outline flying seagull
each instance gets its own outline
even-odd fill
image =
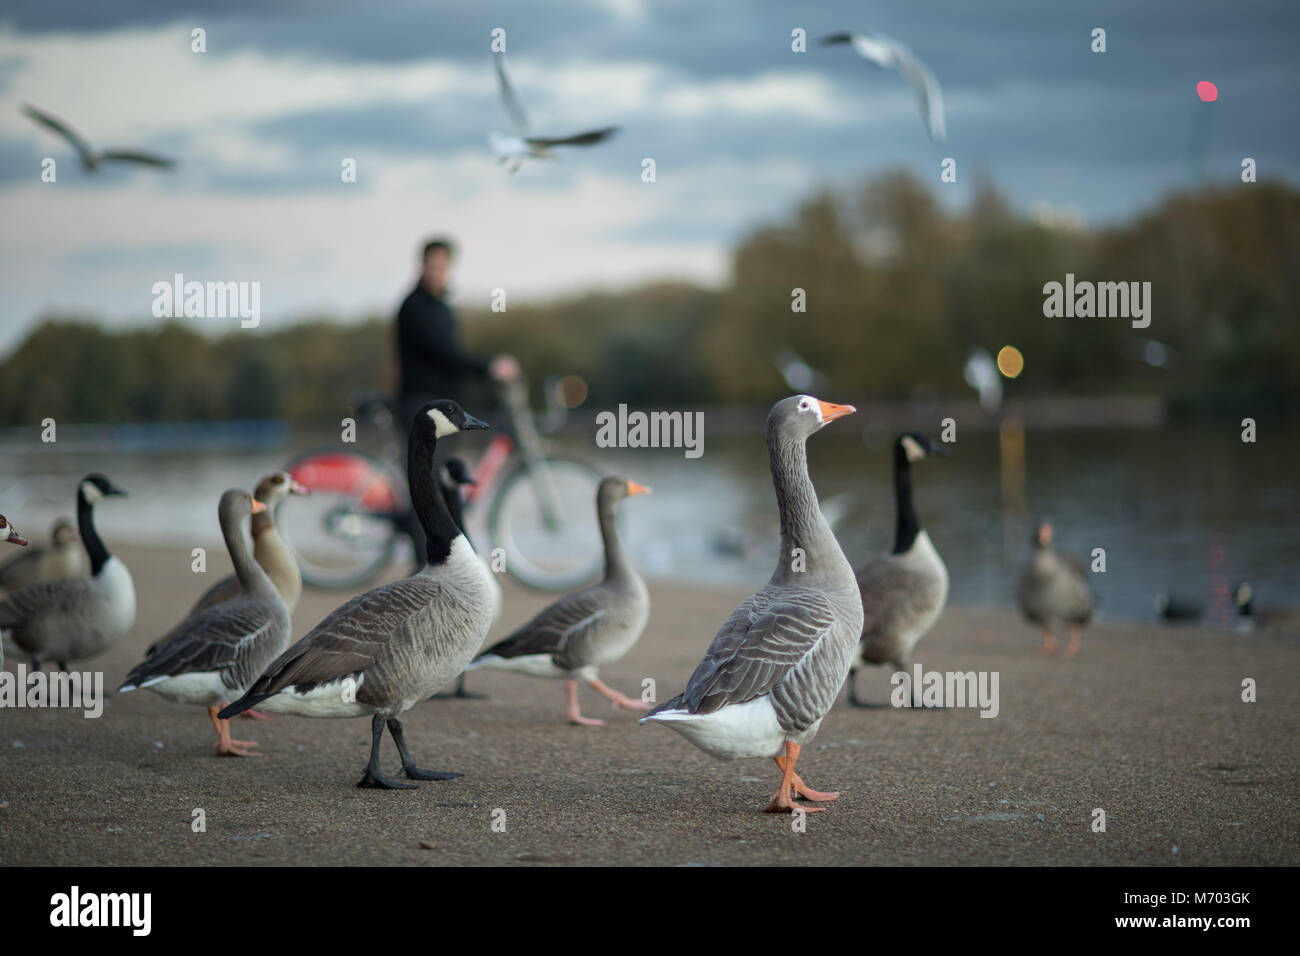
[[[489,141],[500,162],[509,164],[510,173],[516,172],[526,158],[553,158],[552,148],[559,146],[593,146],[611,137],[621,128],[616,126],[605,127],[564,137],[543,137],[530,135],[530,126],[527,114],[509,82],[504,69],[504,54],[496,53],[495,58],[495,67],[502,100],[514,123],[517,132],[513,135],[492,132],[489,136]]]
[[[914,87],[923,116],[933,141],[942,141],[946,138],[944,108],[942,90],[934,74],[907,46],[896,40],[879,34],[851,33],[838,33],[822,37],[822,45],[838,45],[849,44],[860,57],[881,68],[897,70]]]
[[[87,173],[94,173],[102,162],[132,162],[163,169],[170,169],[175,165],[175,161],[161,156],[130,149],[116,149],[95,151],[87,141],[62,121],[29,105],[23,105],[22,112],[34,121],[58,134],[70,143],[78,153],[83,167]]]

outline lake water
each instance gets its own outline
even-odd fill
[[[1296,480],[1300,434],[1262,435],[1258,444],[1243,444],[1232,421],[1167,427],[1030,430],[1024,437],[1024,469],[1004,476],[998,432],[965,430],[947,458],[929,458],[913,467],[917,512],[950,570],[953,604],[1010,605],[1034,518],[1047,517],[1055,525],[1057,548],[1089,561],[1094,548],[1105,549],[1106,572],[1092,575],[1102,616],[1149,620],[1155,593],[1165,591],[1206,604],[1212,621],[1229,622],[1231,586],[1240,579],[1253,582],[1259,604],[1295,604],[1300,591],[1300,495]],[[674,449],[597,449],[590,434],[561,437],[554,445],[610,473],[620,473],[653,487],[654,494],[622,505],[625,542],[647,577],[757,588],[775,563],[775,506],[762,435],[707,437],[703,458],[689,459]],[[76,480],[90,470],[102,470],[131,493],[128,499],[106,503],[96,514],[105,540],[219,546],[214,507],[223,489],[252,486],[260,475],[329,437],[296,429],[282,445],[254,451],[110,452],[100,448],[5,444],[0,469],[0,508],[32,541],[43,541],[55,516],[72,513]],[[813,437],[808,448],[813,477],[849,558],[856,564],[892,545],[894,515],[890,448],[845,421]],[[481,523],[471,515],[471,530],[481,536]]]

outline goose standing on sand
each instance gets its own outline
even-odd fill
[[[0,592],[11,593],[41,582],[88,576],[89,568],[85,550],[81,546],[75,525],[66,518],[59,518],[52,526],[50,547],[30,547],[0,564]]]
[[[937,621],[945,605],[949,586],[948,570],[916,515],[912,499],[911,464],[931,454],[948,455],[948,447],[914,432],[898,436],[894,446],[894,480],[896,503],[896,533],[893,551],[867,564],[856,574],[865,613],[860,658],[863,664],[888,664],[906,674],[912,649]],[[871,707],[856,696],[856,663],[850,670],[848,684],[850,704],[857,707]]]
[[[289,644],[291,629],[289,610],[266,570],[253,559],[243,535],[243,518],[265,513],[269,506],[236,488],[223,493],[218,509],[220,527],[234,567],[239,590],[236,595],[190,614],[178,627],[152,648],[145,660],[130,671],[118,692],[125,693],[139,688],[150,690],[173,702],[206,707],[218,737],[217,756],[260,756],[247,748],[256,747],[256,742],[231,739],[228,720],[218,718],[218,708],[239,695]]]
[[[806,439],[825,425],[856,410],[852,406],[831,404],[800,394],[776,403],[767,420],[767,442],[780,519],[780,550],[777,567],[766,585],[736,608],[718,632],[682,694],[658,706],[642,720],[664,723],[710,754],[718,758],[772,757],[782,772],[782,783],[766,809],[770,812],[794,811],[794,798],[823,802],[837,799],[838,793],[812,791],[795,772],[801,747],[813,739],[845,680],[862,632],[863,608],[853,570],[820,510],[807,467]],[[826,808],[804,807],[808,813]]]
[[[127,494],[101,474],[94,473],[80,481],[77,496],[77,514],[80,533],[90,564],[90,577],[51,581],[29,586],[0,602],[0,630],[7,631],[18,650],[26,655],[37,670],[43,660],[53,660],[65,671],[69,662],[94,657],[121,639],[133,626],[136,614],[136,597],[132,577],[125,564],[107,551],[94,527],[93,508],[102,498]]]
[[[462,488],[477,485],[464,461],[456,457],[449,457],[444,463],[440,473],[440,485],[444,499],[455,524],[468,539],[463,512]],[[477,555],[489,573],[488,579],[492,590],[492,626],[499,620],[503,607],[503,593],[497,578],[482,556]],[[486,699],[486,695],[468,691],[465,686],[466,672],[459,674],[454,691],[434,694],[433,699],[455,698],[460,699]]]
[[[267,574],[291,616],[299,601],[302,591],[302,578],[296,558],[278,530],[275,521],[276,508],[290,495],[308,495],[311,491],[286,472],[275,472],[265,476],[258,484],[252,498],[266,507],[254,509],[250,525],[254,560]],[[170,632],[157,640],[145,653],[150,654],[159,646],[187,627],[191,619],[207,609],[239,596],[247,591],[236,573],[222,578],[201,595],[180,623]]]
[[[604,721],[580,715],[576,681],[582,680],[618,707],[644,712],[649,706],[617,692],[598,679],[598,667],[618,661],[635,645],[647,623],[650,607],[648,589],[623,552],[614,509],[618,502],[628,497],[649,493],[649,488],[621,477],[604,477],[597,488],[596,505],[605,558],[605,574],[599,583],[559,599],[518,629],[476,657],[469,667],[513,671],[531,676],[564,679],[567,699],[566,716],[573,725],[602,726]]]
[[[1093,595],[1083,566],[1073,558],[1059,554],[1052,548],[1053,532],[1049,522],[1041,522],[1035,529],[1032,539],[1033,553],[1021,573],[1018,588],[1018,598],[1021,609],[1026,618],[1044,629],[1043,653],[1052,655],[1056,647],[1056,633],[1063,629],[1069,629],[1069,642],[1063,656],[1072,657],[1078,653],[1081,642],[1081,631],[1091,618],[1093,607]]]
[[[380,771],[379,754],[385,723],[397,747],[405,775],[412,780],[451,780],[462,774],[418,769],[406,748],[399,715],[424,700],[464,669],[486,638],[492,615],[489,573],[451,517],[439,489],[433,462],[437,439],[465,430],[488,427],[448,399],[423,405],[411,424],[407,463],[410,497],[427,539],[427,563],[416,575],[367,591],[341,606],[273,662],[240,699],[221,711],[219,717],[226,720],[256,705],[270,711],[312,717],[372,716],[372,745],[368,764],[358,786],[411,789],[415,787],[388,779]]]

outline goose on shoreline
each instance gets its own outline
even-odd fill
[[[1249,582],[1241,581],[1234,587],[1233,594],[1237,612],[1236,630],[1243,633],[1251,633],[1257,630],[1264,631],[1278,631],[1300,634],[1300,611],[1294,608],[1278,607],[1256,608],[1254,588]]]
[[[911,464],[932,454],[949,455],[948,447],[916,433],[900,434],[894,445],[893,463],[896,506],[896,536],[892,552],[868,563],[857,574],[865,621],[861,638],[860,661],[870,665],[892,664],[896,671],[907,673],[911,651],[937,621],[945,606],[949,585],[948,570],[916,515],[912,497]],[[858,699],[856,688],[857,663],[853,664],[848,677],[849,703],[856,707],[873,706]]]
[[[275,522],[276,509],[289,495],[308,495],[311,491],[286,472],[275,472],[265,476],[258,484],[252,498],[264,506],[253,511],[250,528],[253,544],[253,558],[266,573],[292,616],[302,594],[302,578],[295,556],[279,532]],[[145,654],[152,654],[156,648],[186,627],[190,620],[207,609],[239,596],[246,590],[236,573],[222,578],[211,586],[197,599],[180,623],[148,648]]]
[[[566,695],[566,715],[571,724],[600,727],[605,721],[581,716],[578,700],[578,680],[583,681],[618,707],[642,712],[650,707],[610,688],[598,679],[598,668],[622,658],[638,641],[649,618],[649,594],[643,581],[625,555],[617,528],[615,505],[625,498],[649,493],[650,489],[623,477],[604,477],[597,489],[596,508],[604,548],[605,572],[601,582],[557,600],[515,631],[477,656],[468,667],[511,671],[537,677],[564,679]]]
[[[454,522],[468,540],[468,535],[464,522],[462,488],[471,487],[478,484],[462,459],[452,456],[445,461],[440,472],[440,485],[446,504]],[[486,695],[469,691],[465,687],[467,671],[459,674],[454,691],[441,691],[430,699],[486,699]],[[480,554],[479,559],[487,568],[492,591],[492,626],[499,620],[503,607],[503,592],[496,576]]]
[[[237,696],[289,645],[291,627],[288,607],[265,569],[253,559],[243,535],[243,518],[265,513],[270,507],[239,489],[225,491],[218,506],[219,524],[234,568],[239,593],[192,613],[175,629],[152,647],[144,660],[129,672],[118,693],[146,688],[175,703],[205,706],[218,736],[217,756],[261,756],[249,749],[258,745],[254,741],[232,740],[228,720],[218,718],[218,709]]]
[[[50,581],[89,576],[89,567],[85,550],[81,545],[75,524],[65,518],[59,518],[53,523],[49,547],[29,547],[0,564],[0,593],[12,593],[34,584]]]
[[[807,395],[796,395],[776,403],[767,420],[767,443],[780,520],[780,550],[776,568],[766,586],[737,606],[714,638],[683,693],[661,704],[640,720],[664,723],[710,754],[718,758],[772,757],[782,771],[782,783],[766,808],[768,812],[796,811],[795,799],[825,802],[838,798],[838,793],[813,791],[795,772],[802,746],[812,741],[844,682],[863,629],[863,606],[852,568],[822,514],[807,468],[806,439],[827,424],[856,410],[851,406],[829,404]],[[826,808],[806,805],[806,813]]]
[[[100,473],[87,475],[77,487],[77,522],[92,572],[88,578],[68,578],[29,586],[0,602],[0,630],[7,631],[14,646],[31,661],[33,669],[39,669],[43,661],[52,660],[64,671],[70,662],[94,657],[119,641],[133,626],[136,614],[136,597],[132,577],[124,563],[107,551],[93,524],[93,507],[104,498],[127,494]]]
[[[460,777],[459,773],[421,770],[407,750],[399,716],[461,673],[482,644],[492,621],[489,573],[451,517],[438,486],[433,461],[437,440],[460,431],[488,427],[448,399],[423,405],[411,424],[407,464],[410,498],[427,539],[427,564],[413,576],[369,590],[342,605],[275,660],[239,700],[219,711],[219,719],[228,719],[256,705],[270,711],[317,718],[371,716],[372,743],[369,760],[358,786],[411,790],[415,786],[388,779],[380,771],[379,754],[385,725],[397,747],[405,776],[413,780],[445,780]]]
[[[1080,650],[1082,629],[1091,619],[1094,600],[1089,581],[1082,565],[1071,556],[1058,554],[1053,548],[1053,528],[1047,521],[1037,524],[1032,539],[1033,553],[1021,572],[1017,593],[1021,610],[1029,621],[1044,629],[1043,654],[1054,654],[1056,647],[1056,633],[1068,628],[1069,642],[1063,656],[1068,658],[1076,655]]]

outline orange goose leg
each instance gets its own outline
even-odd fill
[[[828,802],[838,798],[838,792],[824,792],[810,789],[794,771],[801,751],[801,746],[787,740],[785,757],[779,756],[773,758],[783,773],[781,785],[764,812],[783,812],[796,810],[792,797],[796,795],[800,798],[813,801]],[[828,808],[819,806],[799,808],[807,812],[819,812]]]
[[[649,711],[651,706],[641,701],[629,698],[605,684],[598,679],[592,678],[588,682],[591,687],[612,702],[615,708],[622,708],[634,711]]]
[[[604,721],[597,719],[584,717],[580,713],[578,701],[576,680],[565,679],[566,700],[566,715],[570,723],[583,726],[604,726]]]
[[[209,706],[208,710],[211,721],[218,734],[217,756],[240,756],[259,757],[264,755],[246,749],[259,746],[256,741],[234,740],[230,737],[229,720],[222,720],[217,716],[220,709],[218,706]],[[221,706],[226,706],[223,701]]]

